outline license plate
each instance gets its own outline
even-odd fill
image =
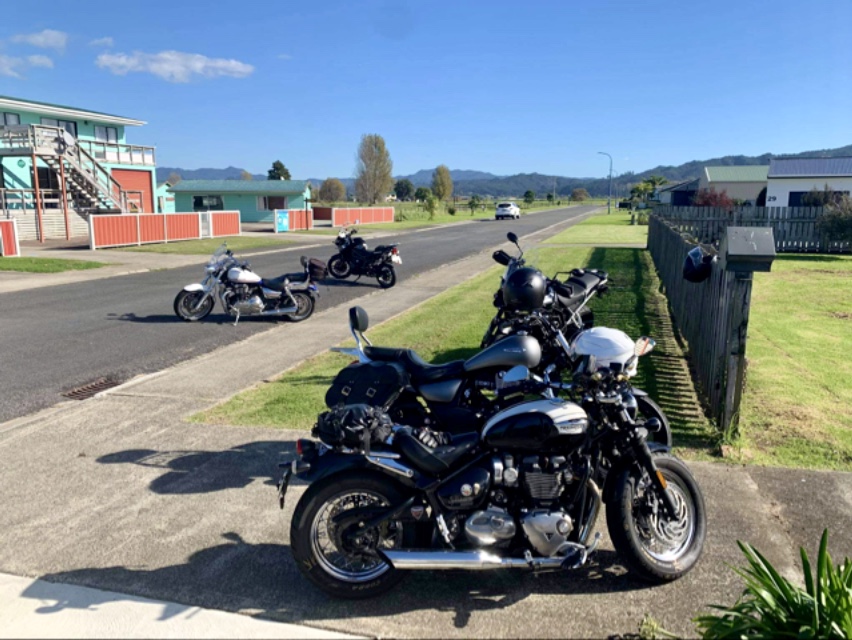
[[[402,264],[402,261],[400,256],[395,254],[391,256],[391,261],[396,264]]]

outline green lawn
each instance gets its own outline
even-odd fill
[[[14,257],[0,257],[0,271],[10,271],[40,273],[55,273],[74,270],[85,270],[99,268],[107,265],[103,263],[90,261],[48,258]]]
[[[852,470],[852,363],[848,351],[852,343],[852,256],[782,254],[777,257],[770,273],[756,273],[752,296],[747,345],[748,369],[741,416],[740,453],[743,459],[762,464]]]
[[[620,328],[635,337],[647,333],[658,339],[658,351],[643,360],[638,383],[659,400],[672,421],[677,446],[690,457],[705,456],[713,448],[714,434],[699,410],[686,369],[686,363],[672,335],[664,302],[647,253],[641,250],[574,247],[541,249],[530,254],[530,262],[550,273],[578,266],[607,268],[618,283],[612,294],[593,303],[598,324]],[[493,315],[492,295],[499,283],[501,268],[496,267],[431,299],[409,312],[370,330],[368,334],[374,344],[415,348],[425,359],[439,363],[468,357],[476,352],[483,333]],[[324,409],[324,395],[334,375],[352,359],[348,357],[327,352],[308,361],[276,380],[240,394],[223,404],[193,417],[195,421],[309,430],[319,413]],[[453,309],[453,323],[446,323],[446,309]]]
[[[243,252],[248,250],[278,248],[295,243],[271,234],[270,237],[239,236],[180,241],[161,244],[145,244],[138,246],[131,246],[111,249],[117,251],[144,252],[171,254],[200,255],[210,255],[225,241],[229,249],[238,252]]]
[[[622,244],[646,243],[648,230],[647,225],[630,225],[630,213],[615,211],[611,214],[602,213],[591,217],[582,222],[563,231],[547,240],[546,244],[585,244],[599,246],[605,245]]]

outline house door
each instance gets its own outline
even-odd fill
[[[141,213],[143,210],[143,192],[139,191],[126,191],[128,209],[130,213]]]

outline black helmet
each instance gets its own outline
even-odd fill
[[[716,256],[708,253],[699,245],[688,252],[683,267],[683,278],[689,282],[698,283],[705,281],[710,277],[712,270],[712,263],[716,260]]]
[[[533,268],[525,267],[516,270],[507,278],[502,287],[503,299],[508,309],[526,311],[532,311],[543,306],[546,288],[546,281],[540,272]]]

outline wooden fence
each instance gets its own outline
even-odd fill
[[[707,244],[717,243],[728,226],[772,227],[777,252],[812,252],[827,253],[852,252],[852,243],[834,240],[819,231],[818,222],[824,211],[818,207],[737,207],[732,209],[715,207],[675,207],[665,205],[655,207],[654,213],[664,219],[678,231],[687,234],[699,242]]]
[[[240,235],[240,211],[212,211],[194,213],[89,215],[89,230],[90,246],[92,250],[100,248],[170,242],[184,240]]]
[[[653,259],[668,300],[671,312],[678,330],[689,346],[690,365],[698,391],[717,427],[726,434],[735,431],[738,423],[740,402],[744,380],[746,339],[752,283],[752,273],[726,271],[720,262],[713,263],[711,277],[702,283],[693,283],[683,279],[683,266],[687,253],[696,245],[681,234],[678,228],[658,215],[651,215],[649,222],[648,249]]]
[[[9,219],[0,219],[0,256],[9,257],[19,257],[21,256],[16,218]]]

